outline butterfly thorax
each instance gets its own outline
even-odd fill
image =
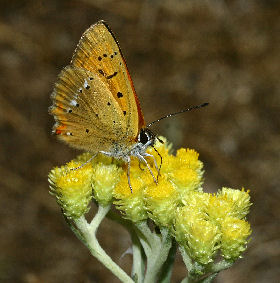
[[[155,141],[155,136],[150,130],[143,128],[142,128],[139,133],[137,138],[137,142],[132,142],[130,146],[126,145],[117,142],[112,145],[112,149],[108,152],[104,151],[99,151],[102,153],[106,155],[111,156],[118,159],[121,159],[127,162],[130,160],[130,156],[134,156],[138,158],[146,155],[146,151],[149,146],[153,146],[153,145]]]

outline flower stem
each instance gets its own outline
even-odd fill
[[[166,261],[172,244],[171,237],[167,228],[161,228],[161,236],[157,235],[156,233],[152,233],[146,222],[141,222],[136,224],[138,231],[138,236],[143,247],[147,258],[147,265],[146,272],[144,280],[144,283],[151,283],[158,282],[158,277],[163,265]]]
[[[232,261],[231,261],[222,260],[214,264],[213,265],[210,270],[210,272],[215,273],[219,272],[223,270],[227,269],[232,266],[234,262]]]
[[[169,283],[171,279],[173,267],[174,262],[176,254],[177,249],[177,245],[175,241],[173,241],[168,257],[162,268],[159,282],[162,283]]]
[[[86,243],[86,245],[89,249],[92,255],[94,256],[112,272],[116,276],[123,282],[128,283],[132,283],[134,282],[116,263],[112,261],[111,257],[106,254],[106,253],[100,245],[96,237],[96,234],[98,227],[110,209],[110,205],[104,207],[99,205],[97,213],[93,219],[90,224],[86,220],[83,216],[75,220],[75,223],[77,227],[81,232]]]
[[[142,283],[144,279],[145,264],[144,261],[144,255],[143,253],[141,244],[135,232],[134,231],[131,233],[132,245],[133,257],[132,274],[132,278],[133,278],[135,282]]]
[[[193,266],[191,258],[189,256],[185,250],[184,247],[180,246],[179,245],[179,249],[184,262],[189,273],[193,268]]]
[[[145,256],[143,253],[142,247],[138,237],[133,226],[130,221],[127,220],[123,218],[118,214],[110,210],[106,216],[108,218],[118,223],[124,227],[130,234],[132,242],[133,262],[132,268],[131,275],[135,282],[142,283],[144,279],[145,264],[144,260]]]

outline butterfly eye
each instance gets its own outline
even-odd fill
[[[146,144],[151,138],[149,134],[144,130],[142,129],[140,132],[140,133],[138,137],[138,141],[143,144]]]

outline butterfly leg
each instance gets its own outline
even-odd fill
[[[152,154],[144,153],[143,156],[145,156],[152,157],[154,162],[155,167],[158,173],[157,178],[157,183],[158,181],[158,177],[159,179],[161,165],[160,164],[160,169],[158,166],[155,158]],[[161,155],[160,157],[162,158]],[[161,162],[162,164],[162,159]]]
[[[97,156],[98,152],[95,154],[89,159],[84,163],[81,165],[75,168],[71,168],[71,170],[77,170],[81,168],[90,162]]]
[[[127,174],[128,184],[130,188],[131,192],[132,193],[133,193],[132,186],[131,187],[130,172],[130,157],[128,157],[127,164]]]
[[[143,156],[139,154],[140,155],[136,155],[139,159],[145,163],[149,171],[152,176],[155,183],[158,184],[157,180],[154,175],[148,163]]]

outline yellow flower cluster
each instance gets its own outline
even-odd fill
[[[136,159],[132,157],[130,175],[133,192],[132,194],[128,184],[126,164],[100,154],[90,163],[77,170],[68,170],[86,162],[91,156],[87,153],[81,155],[76,160],[63,167],[53,169],[50,174],[51,188],[67,217],[78,217],[87,212],[92,195],[99,204],[103,206],[114,203],[123,216],[135,223],[151,218],[158,227],[166,227],[193,260],[204,265],[212,262],[219,249],[226,260],[233,260],[238,258],[245,249],[251,232],[249,223],[244,220],[251,204],[248,191],[223,188],[214,195],[202,192],[203,164],[199,161],[197,152],[189,149],[179,149],[175,155],[170,154],[171,146],[165,139],[161,137],[164,143],[156,142],[155,149],[149,147],[148,152],[154,156],[160,168],[159,177],[152,157],[148,157],[147,161],[153,173],[158,179],[158,184],[155,183],[147,167]]]
[[[93,169],[91,164],[88,164],[79,169],[75,170],[75,168],[79,167],[83,163],[72,161],[66,165],[59,168],[57,167],[51,170],[49,176],[50,190],[51,194],[55,195],[58,203],[61,207],[64,213],[67,218],[72,219],[78,218],[88,212],[89,208],[89,203],[92,198],[92,177]]]
[[[251,204],[249,194],[243,190],[235,190],[228,188],[224,188],[216,194],[211,194],[199,192],[192,192],[184,197],[184,207],[178,207],[174,224],[174,232],[176,240],[183,246],[191,257],[201,264],[207,264],[213,262],[215,255],[219,249],[224,258],[233,261],[238,258],[245,249],[248,242],[247,238],[251,235],[250,224],[244,219],[248,212]]]
[[[125,217],[135,222],[145,219],[149,217],[159,226],[167,226],[171,227],[176,212],[176,208],[181,205],[183,197],[192,191],[201,191],[203,170],[202,172],[203,163],[198,160],[198,153],[193,150],[185,149],[178,150],[176,156],[170,154],[171,145],[167,143],[166,138],[160,137],[165,143],[156,142],[155,147],[158,153],[152,148],[147,151],[154,156],[158,165],[161,165],[160,174],[158,180],[158,184],[155,183],[147,167],[139,168],[139,163],[137,159],[133,159],[130,174],[133,193],[131,194],[127,181],[126,171],[124,171],[119,182],[116,186],[114,190],[115,203],[118,209],[124,213]],[[158,173],[155,167],[153,158],[146,158],[153,172],[156,177]],[[160,155],[162,158],[162,165],[161,160]]]

